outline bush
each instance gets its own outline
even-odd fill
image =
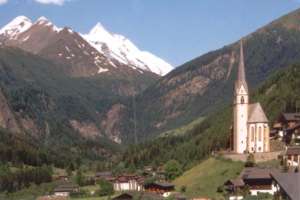
[[[115,192],[114,191],[112,183],[109,182],[105,180],[100,180],[99,183],[100,188],[97,192],[98,195],[101,196],[106,196],[111,195]]]
[[[254,167],[255,165],[255,159],[253,154],[249,154],[249,157],[248,155],[247,160],[245,164],[245,167]]]
[[[174,180],[174,179],[182,174],[182,167],[178,161],[174,160],[171,160],[169,161],[165,164],[164,169],[166,174],[166,178],[169,180]]]

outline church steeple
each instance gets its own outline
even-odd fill
[[[240,44],[240,51],[238,71],[238,75],[236,83],[236,92],[238,92],[238,91],[241,87],[242,85],[246,91],[247,92],[248,92],[248,88],[246,80],[245,69],[244,59],[243,46],[243,42],[241,39]]]

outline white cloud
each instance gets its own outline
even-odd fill
[[[8,2],[8,0],[0,0],[0,5],[4,4]]]
[[[65,1],[66,3],[66,0],[33,0],[39,3],[46,4],[51,4],[60,5],[60,6],[64,4]]]

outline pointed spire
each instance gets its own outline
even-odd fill
[[[240,58],[238,72],[238,81],[246,81],[245,74],[244,56],[243,51],[243,41],[241,38],[240,43]]]
[[[245,69],[244,59],[243,46],[243,41],[241,38],[240,45],[240,57],[238,69],[238,75],[236,83],[236,88],[237,90],[243,85],[246,91],[248,91],[248,88],[246,80]]]

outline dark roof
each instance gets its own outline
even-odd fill
[[[282,117],[287,121],[300,121],[300,113],[282,113]]]
[[[299,188],[300,180],[300,173],[296,173],[290,172],[292,173],[287,173],[273,172],[275,173],[271,173],[272,178],[276,181],[289,197],[292,200],[299,200],[300,198],[300,192]]]
[[[288,147],[286,153],[286,155],[300,155],[300,146],[290,146],[292,147]]]
[[[67,183],[62,185],[57,186],[54,190],[54,192],[72,192],[80,188],[79,187],[77,184],[69,183]]]
[[[164,189],[174,189],[175,187],[175,185],[170,183],[164,182],[155,182],[153,183],[149,183],[145,185],[146,190],[148,188],[154,187],[158,187]]]
[[[96,175],[98,177],[108,177],[112,176],[112,172],[108,171],[103,171],[105,172],[97,172]]]
[[[163,200],[163,197],[155,193],[149,192],[141,192],[132,191],[124,193],[123,193],[113,198],[113,200],[124,200],[136,199],[145,200]]]
[[[112,200],[121,200],[126,199],[124,200],[129,200],[134,198],[134,195],[129,193],[123,193],[113,198]]]
[[[226,182],[225,185],[232,185],[236,187],[242,187],[246,184],[244,182],[241,178],[237,178],[235,179],[231,179]]]
[[[248,179],[271,179],[271,175],[270,177],[271,172],[275,171],[275,169],[263,168],[253,167],[249,167],[251,168],[246,168],[242,171],[241,176],[241,177],[243,180]]]

